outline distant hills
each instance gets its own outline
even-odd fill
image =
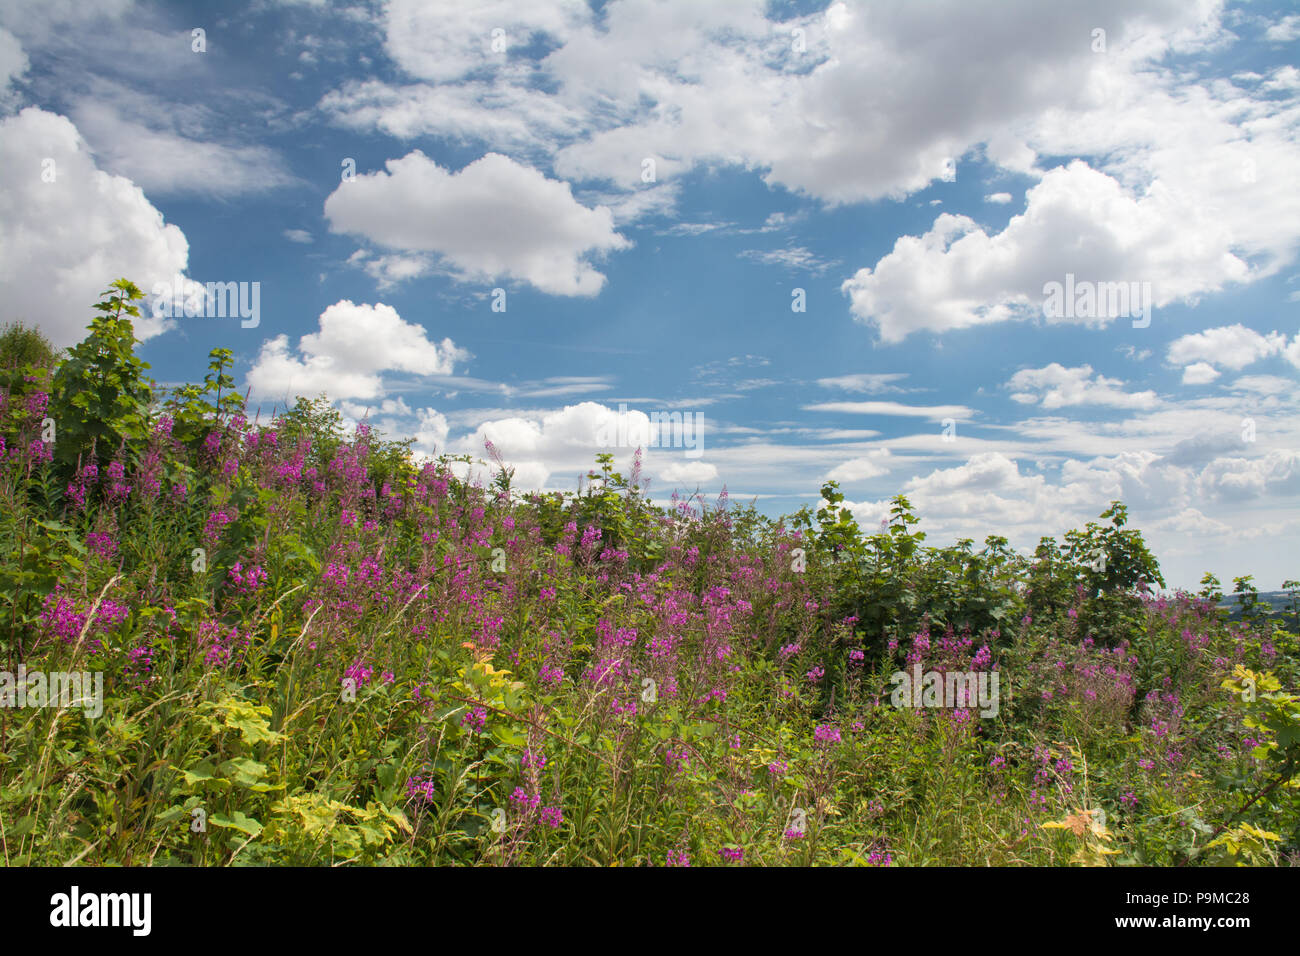
[[[1300,621],[1292,609],[1292,598],[1286,591],[1260,591],[1257,596],[1258,603],[1268,605],[1271,609],[1269,617],[1279,619],[1292,630],[1300,626]],[[1228,616],[1230,620],[1236,621],[1241,619],[1241,606],[1238,594],[1225,595],[1218,607],[1229,611]]]

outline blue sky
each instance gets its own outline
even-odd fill
[[[863,525],[875,526],[895,492],[908,493],[934,543],[1001,533],[1023,548],[1096,517],[1113,497],[1125,500],[1176,587],[1251,572],[1265,588],[1298,576],[1300,300],[1300,13],[1293,4],[1163,0],[886,3],[612,0],[168,3],[0,0],[0,320],[34,320],[61,345],[79,339],[99,290],[122,274],[149,290],[169,281],[260,283],[258,324],[199,316],[142,321],[143,354],[164,383],[200,379],[211,347],[234,349],[239,379],[266,412],[289,396],[327,392],[352,421],[363,417],[424,453],[479,454],[490,437],[525,486],[570,490],[603,449],[627,469],[632,448],[603,448],[600,437],[621,414],[635,433],[656,413],[703,415],[702,455],[649,436],[644,461],[652,495],[723,489],[773,515],[817,502],[823,481],[837,479]],[[1145,320],[1117,300],[1072,318],[1044,314],[1048,282],[1129,283],[1153,305]]]

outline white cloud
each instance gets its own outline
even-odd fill
[[[671,482],[697,483],[711,480],[708,463],[677,460],[684,452],[656,447],[661,429],[647,414],[636,409],[614,410],[595,402],[585,401],[556,410],[517,414],[481,422],[472,432],[449,442],[450,452],[483,456],[484,440],[491,440],[508,465],[516,468],[516,487],[522,489],[548,489],[548,483],[571,490],[578,478],[593,468],[596,454],[607,452],[614,455],[615,468],[628,476],[635,448],[642,447],[644,470]],[[615,444],[625,435],[627,444]]]
[[[1238,431],[1226,430],[1216,430],[1207,428],[1176,442],[1170,452],[1161,458],[1158,462],[1185,466],[1202,467],[1227,452],[1240,452],[1247,448]]]
[[[1274,332],[1264,335],[1237,322],[1230,326],[1214,328],[1182,336],[1171,343],[1166,356],[1170,364],[1185,365],[1196,363],[1208,364],[1238,370],[1263,358],[1282,352],[1286,345],[1286,338],[1282,333]]]
[[[1265,37],[1268,41],[1283,43],[1290,42],[1300,38],[1300,15],[1289,15],[1274,23],[1270,24],[1265,33]]]
[[[450,427],[446,416],[434,410],[426,408],[420,411],[418,426],[413,430],[412,435],[416,442],[414,447],[428,455],[432,455],[442,450],[446,445],[450,431]]]
[[[1184,509],[1174,516],[1154,523],[1151,529],[1174,532],[1180,535],[1201,537],[1206,536],[1217,536],[1231,533],[1233,529],[1228,525],[1207,516],[1197,509],[1189,507]]]
[[[642,191],[642,160],[653,156],[661,183],[697,165],[731,164],[761,171],[767,183],[836,203],[896,196],[956,177],[956,160],[986,141],[993,159],[1015,169],[1033,165],[1033,152],[1018,139],[1012,126],[1049,109],[1086,105],[1093,84],[1115,72],[1156,62],[1172,48],[1189,49],[1215,35],[1217,6],[1210,0],[1102,0],[1086,8],[1036,4],[1025,0],[985,4],[956,0],[866,10],[840,3],[783,21],[768,19],[764,0],[618,0],[595,11],[583,0],[542,0],[532,3],[394,0],[383,8],[387,51],[404,74],[426,83],[350,85],[321,102],[339,121],[410,137],[431,133],[550,151],[559,176],[612,183],[626,191]],[[1107,23],[1110,54],[1101,58],[1090,51],[1090,30],[1100,21]],[[804,49],[796,52],[790,39],[795,26],[803,31]],[[508,49],[493,51],[493,31],[499,29]]]
[[[326,94],[318,105],[339,124],[355,130],[376,130],[401,139],[435,135],[463,142],[480,142],[497,149],[547,151],[557,139],[570,135],[586,121],[581,111],[542,91],[516,86],[499,77],[491,81],[479,80],[457,85],[414,84],[394,86],[372,79],[348,82],[340,89]]]
[[[1004,192],[990,194],[985,196],[985,202],[993,204],[1007,204],[1011,202],[1013,198],[1011,193]]]
[[[1211,365],[1205,362],[1196,362],[1186,367],[1183,372],[1182,383],[1188,385],[1196,385],[1207,384],[1220,377],[1221,373]]]
[[[286,229],[283,234],[286,238],[295,243],[304,244],[309,244],[313,242],[314,238],[310,232],[302,229]]]
[[[849,391],[863,392],[873,394],[905,391],[902,387],[892,384],[897,381],[906,378],[908,373],[858,373],[849,375],[817,379],[817,384],[829,388],[839,388]]]
[[[5,288],[3,319],[23,319],[38,324],[57,346],[66,346],[83,338],[101,292],[116,278],[127,277],[148,293],[155,282],[168,281],[186,269],[189,245],[179,227],[164,223],[163,216],[131,181],[100,170],[71,120],[31,106],[0,122],[0,254],[0,285]],[[143,340],[162,332],[166,324],[146,314],[134,323],[137,336]],[[50,167],[54,172],[53,182],[43,181],[41,172]]]
[[[688,457],[684,449],[677,448],[645,412],[635,409],[613,409],[589,400],[557,409],[488,409],[443,413],[428,407],[413,411],[400,400],[385,399],[371,402],[343,402],[343,409],[354,419],[367,412],[373,425],[386,436],[415,438],[414,450],[423,457],[437,454],[466,455],[486,461],[485,442],[490,441],[507,466],[515,470],[513,485],[516,490],[572,490],[594,467],[597,454],[612,453],[616,470],[629,477],[635,450],[641,448],[643,473],[655,485],[692,489],[718,481],[719,469],[714,464]],[[457,470],[460,476],[485,479],[494,467],[477,464]]]
[[[586,0],[537,0],[523,5],[510,0],[475,0],[474,4],[456,0],[389,0],[384,9],[387,25],[386,50],[407,74],[440,83],[459,79],[477,71],[507,69],[518,63],[519,51],[537,36],[563,40],[593,17]],[[503,41],[504,49],[499,51],[493,48],[494,39]]]
[[[334,232],[356,234],[400,253],[434,253],[459,277],[468,280],[518,279],[554,295],[594,296],[606,280],[586,259],[631,246],[614,228],[612,213],[606,208],[589,209],[574,200],[570,187],[497,153],[490,153],[457,172],[449,172],[417,150],[402,158],[387,161],[386,169],[341,183],[325,202],[325,214]]]
[[[827,475],[827,479],[845,484],[852,484],[887,474],[890,470],[887,460],[890,456],[888,449],[883,448],[868,456],[851,459],[832,469]]]
[[[1045,283],[1064,282],[1070,273],[1088,282],[1149,282],[1155,306],[1222,288],[1226,283],[1246,281],[1256,273],[1228,249],[1232,240],[1209,212],[1188,208],[1185,197],[1156,187],[1137,198],[1114,179],[1077,161],[1046,173],[1039,184],[1028,190],[1026,212],[1012,218],[1003,232],[990,236],[969,217],[942,214],[925,235],[899,237],[892,251],[871,268],[861,269],[842,286],[859,321],[876,325],[884,342],[897,342],[917,331],[939,332],[1043,314]],[[1116,318],[1100,309],[1076,321],[1102,326]]]
[[[1237,377],[1228,387],[1233,390],[1247,391],[1263,395],[1294,395],[1297,391],[1297,384],[1295,380],[1271,375],[1250,375]]]
[[[231,145],[211,137],[211,129],[222,124],[203,107],[172,105],[156,98],[132,93],[114,84],[90,97],[79,98],[70,114],[105,167],[136,182],[151,194],[230,197],[288,186],[295,181],[275,151],[262,145]],[[183,128],[177,124],[183,113]]]
[[[376,282],[380,289],[387,289],[402,282],[428,274],[433,270],[434,264],[431,256],[422,254],[406,254],[400,253],[375,255],[364,249],[360,249],[348,258],[348,262],[362,267]]]
[[[1043,481],[1040,477],[1027,477],[1020,475],[1016,462],[998,453],[974,455],[966,464],[953,468],[936,470],[925,476],[911,479],[906,486],[911,490],[925,494],[945,494],[961,491],[977,491],[1026,489]]]
[[[774,266],[798,272],[800,271],[821,274],[838,264],[840,260],[828,260],[803,247],[794,246],[775,250],[745,250],[739,253],[740,257],[752,260],[763,265]]]
[[[429,340],[423,327],[404,321],[392,307],[381,303],[370,305],[343,300],[326,308],[319,318],[319,331],[302,336],[293,350],[286,334],[265,341],[247,379],[255,395],[268,400],[313,397],[323,392],[333,399],[378,399],[385,396],[384,372],[404,372],[422,376],[444,376],[452,374],[455,363],[469,357],[448,338],[437,344]]]
[[[1123,391],[1123,382],[1094,373],[1090,365],[1067,368],[1056,362],[1042,368],[1021,370],[1015,373],[1006,386],[1018,390],[1010,397],[1023,404],[1039,404],[1046,409],[1083,405],[1100,405],[1125,408],[1151,408],[1159,402],[1153,391],[1130,393]]]
[[[1206,466],[1198,480],[1201,493],[1212,499],[1239,500],[1259,497],[1266,494],[1291,495],[1300,492],[1300,451],[1274,449],[1257,458],[1219,458]]]
[[[718,468],[709,462],[674,462],[658,471],[657,478],[662,482],[670,486],[695,486],[715,481],[718,477]]]
[[[889,417],[917,417],[939,420],[945,418],[968,420],[975,414],[968,406],[956,405],[916,406],[895,402],[871,401],[869,402],[828,402],[803,406],[803,410],[850,414],[859,414]]]
[[[560,151],[556,168],[564,174],[631,181],[642,157],[654,152],[669,160],[669,173],[696,163],[731,163],[765,170],[765,181],[836,203],[901,195],[954,176],[953,161],[993,132],[1020,117],[1081,100],[1088,77],[1107,68],[1089,49],[1090,30],[1100,19],[1110,24],[1114,63],[1127,45],[1143,44],[1131,57],[1159,56],[1172,34],[1203,19],[1208,7],[1156,2],[1087,9],[1017,3],[982,4],[939,2],[867,9],[843,4],[781,24],[765,19],[760,1],[713,4],[628,2],[609,5],[603,25],[583,28],[543,63],[570,93],[578,89],[623,107],[618,124]],[[806,32],[806,53],[792,52],[789,31],[796,25]]]

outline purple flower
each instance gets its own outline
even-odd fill
[[[545,768],[547,761],[545,755],[539,751],[535,753],[530,749],[525,749],[521,758],[521,767],[525,769],[535,768],[540,771]]]
[[[366,666],[360,661],[356,661],[345,670],[345,679],[350,679],[354,682],[354,686],[359,688],[367,684],[370,680],[373,674],[373,669]]]
[[[86,537],[87,547],[96,554],[105,560],[111,560],[117,551],[117,545],[113,538],[110,534],[98,532],[89,532]]]
[[[536,794],[532,794],[520,787],[516,787],[513,791],[510,798],[511,802],[523,813],[538,807],[540,803],[540,795]]]
[[[818,725],[815,729],[814,734],[814,738],[816,742],[824,744],[841,743],[841,734],[838,728],[831,725]]]
[[[466,729],[471,733],[481,733],[485,726],[487,717],[486,709],[482,707],[474,707],[466,712],[462,717],[460,722],[462,727]]]
[[[407,780],[406,789],[409,798],[420,800],[425,803],[432,803],[435,797],[436,788],[433,779],[417,776],[413,776]]]
[[[553,829],[558,828],[563,822],[563,816],[561,808],[557,806],[548,806],[542,808],[540,812],[540,819],[543,824]]]

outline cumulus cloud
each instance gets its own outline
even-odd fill
[[[705,462],[673,462],[658,471],[657,476],[659,481],[669,486],[696,486],[714,481],[718,478],[718,470],[715,465]]]
[[[1188,507],[1173,516],[1154,523],[1151,528],[1189,536],[1217,536],[1231,533],[1233,529],[1227,524],[1207,516],[1197,509]]]
[[[877,326],[884,341],[895,342],[916,331],[942,331],[1042,315],[1043,285],[1072,273],[1081,280],[1150,282],[1157,308],[1173,302],[1197,303],[1199,297],[1276,274],[1300,249],[1300,199],[1275,185],[1300,176],[1300,154],[1295,135],[1295,93],[1281,67],[1255,89],[1250,81],[1198,80],[1184,72],[1157,66],[1146,56],[1165,47],[1186,53],[1224,39],[1208,4],[1195,12],[1203,18],[1200,34],[1155,26],[1118,59],[1108,50],[1105,70],[1082,77],[1078,97],[987,131],[983,155],[1000,166],[1042,178],[1026,195],[1027,209],[1001,232],[990,235],[966,217],[939,216],[926,234],[900,238],[892,252],[844,284],[857,319]],[[1042,173],[1034,165],[1041,156],[1080,156],[1069,165]],[[1099,326],[1114,317],[1096,314],[1079,319]]]
[[[1127,283],[1148,283],[1155,307],[1251,278],[1247,263],[1227,250],[1227,236],[1208,243],[1206,237],[1222,231],[1205,212],[1187,209],[1184,197],[1157,188],[1135,197],[1116,180],[1076,160],[1068,166],[1052,169],[1027,193],[1027,211],[1011,219],[1004,231],[991,236],[968,217],[943,213],[922,237],[902,236],[874,268],[863,268],[842,284],[856,319],[876,326],[884,342],[897,342],[918,331],[940,332],[1044,314],[1046,285],[1072,275],[1082,282]],[[1118,317],[1098,307],[1072,320],[1102,326]]]
[[[593,468],[596,454],[609,453],[614,456],[615,468],[628,476],[636,448],[642,448],[644,473],[669,486],[694,486],[716,480],[719,471],[712,463],[685,459],[685,452],[672,446],[673,437],[646,413],[636,409],[613,409],[595,402],[585,401],[558,409],[518,413],[482,421],[470,432],[451,439],[446,445],[450,453],[484,457],[484,442],[490,440],[507,465],[516,469],[515,486],[520,489],[572,489],[578,479]]]
[[[1066,515],[1075,513],[1081,499],[1050,485],[1043,476],[1023,474],[1017,462],[1001,453],[990,452],[973,455],[963,464],[948,468],[940,468],[908,480],[902,488],[922,519],[925,529],[933,535],[958,536],[974,533],[982,536],[996,529],[1002,534],[1022,532],[1031,527],[1055,526]],[[850,502],[849,506],[860,525],[869,530],[888,516],[888,498],[876,501]]]
[[[1033,151],[1018,141],[1010,127],[1049,109],[1085,105],[1092,83],[1118,69],[1156,61],[1177,43],[1188,44],[1213,29],[1214,3],[1101,0],[1085,9],[1016,1],[978,5],[958,0],[867,9],[837,2],[820,11],[771,20],[763,0],[701,4],[692,0],[618,0],[595,11],[583,0],[542,0],[522,6],[501,0],[472,4],[395,0],[384,7],[385,49],[412,83],[350,85],[321,102],[340,122],[408,137],[432,134],[525,146],[551,153],[557,174],[642,192],[642,161],[654,157],[660,182],[700,165],[730,164],[760,170],[768,183],[837,204],[899,195],[955,178],[959,157],[986,141],[995,160],[1016,168],[1033,164]],[[1103,59],[1090,51],[1091,29],[1107,22],[1110,53]]]
[[[1140,526],[1155,532],[1196,537],[1222,535],[1229,526],[1217,517],[1208,517],[1191,502],[1244,502],[1266,493],[1293,494],[1300,490],[1300,453],[1276,450],[1254,458],[1215,458],[1203,467],[1201,454],[1162,457],[1145,450],[1064,462],[1056,482],[1027,470],[1022,462],[1000,452],[977,453],[958,466],[939,468],[906,481],[902,488],[918,511],[931,538],[988,533],[992,527],[1028,546],[1044,528],[1054,533],[1096,518],[1111,500],[1124,500],[1134,514],[1147,515]],[[859,523],[869,528],[887,515],[889,499],[848,503]],[[1215,449],[1233,447],[1231,442],[1207,441],[1200,450],[1213,455]],[[1231,513],[1220,508],[1219,518]]]
[[[1291,495],[1300,492],[1300,451],[1274,449],[1256,458],[1227,458],[1217,459],[1206,466],[1198,480],[1201,492],[1211,498],[1227,500],[1240,500],[1260,497],[1265,494]]]
[[[766,18],[760,1],[702,5],[679,2],[610,4],[603,24],[584,27],[543,63],[565,87],[595,92],[623,106],[629,118],[559,152],[557,167],[564,175],[605,177],[626,183],[649,147],[671,161],[669,172],[698,163],[729,163],[761,168],[768,183],[837,203],[901,195],[956,176],[956,160],[992,132],[1041,109],[1077,102],[1089,76],[1105,69],[1085,42],[1096,21],[1110,23],[1116,50],[1193,24],[1206,8],[1181,10],[1166,2],[1073,9],[1019,2],[991,4],[940,2],[867,9],[843,3],[779,24]],[[795,26],[805,31],[805,51],[793,51],[789,33]],[[664,49],[675,49],[674,72],[665,71]],[[1149,55],[1161,43],[1145,42]]]
[[[1237,323],[1182,336],[1171,343],[1167,353],[1168,362],[1177,365],[1191,365],[1195,363],[1238,370],[1261,359],[1282,352],[1286,346],[1286,336],[1277,332],[1262,334],[1241,324]]]
[[[384,372],[404,372],[422,376],[445,376],[453,373],[455,363],[469,357],[448,338],[436,343],[429,340],[424,327],[404,321],[394,308],[382,303],[371,305],[342,300],[328,307],[319,317],[319,331],[302,336],[293,349],[286,334],[265,341],[246,379],[257,397],[292,401],[297,396],[313,397],[323,392],[335,399],[379,399],[385,395]]]
[[[22,319],[36,324],[60,347],[82,339],[100,293],[115,279],[126,276],[148,292],[156,282],[169,281],[187,268],[188,242],[178,226],[167,224],[139,187],[127,179],[101,171],[73,123],[65,117],[33,107],[0,121],[0,262],[0,284],[7,290],[2,308],[4,320]],[[146,314],[135,323],[137,337],[146,339],[162,332],[167,324]]]
[[[1006,386],[1016,390],[1011,397],[1022,404],[1039,404],[1046,409],[1083,405],[1098,405],[1126,408],[1151,408],[1159,402],[1153,391],[1131,393],[1123,391],[1123,381],[1094,374],[1090,365],[1068,368],[1056,362],[1042,368],[1021,370],[1014,374]]]
[[[569,186],[497,153],[490,153],[457,172],[446,170],[417,150],[402,158],[387,161],[386,169],[341,183],[325,202],[325,213],[333,232],[355,234],[402,254],[432,253],[454,274],[466,280],[518,279],[552,295],[595,296],[606,280],[587,259],[631,246],[614,228],[612,214],[607,207],[587,208],[576,201]]]
[[[411,82],[348,84],[321,103],[341,123],[409,138],[433,134],[525,152],[533,163],[593,188],[621,222],[669,211],[682,173],[724,164],[758,171],[769,184],[835,204],[902,196],[957,176],[963,157],[972,155],[1041,181],[1026,194],[1026,211],[992,236],[967,217],[940,215],[926,234],[900,237],[893,251],[843,284],[856,318],[876,326],[887,343],[924,329],[934,332],[1042,315],[1043,285],[1071,273],[1093,282],[1149,281],[1159,308],[1273,274],[1300,246],[1300,200],[1269,186],[1300,178],[1300,162],[1288,100],[1267,95],[1289,76],[1284,66],[1251,84],[1202,81],[1167,66],[1167,54],[1199,54],[1229,40],[1217,0],[1111,0],[1082,7],[1016,2],[982,4],[950,0],[869,10],[843,3],[778,21],[761,0],[698,5],[694,0],[618,0],[595,12],[580,0],[546,0],[526,7],[399,1],[385,8],[386,49]],[[1090,159],[1045,172],[1036,165],[1046,155]],[[1092,29],[1107,23],[1107,55],[1091,51]],[[778,253],[786,264],[811,262],[799,246]],[[654,160],[657,179],[651,188],[642,179],[646,160]],[[1079,319],[1100,326],[1116,317],[1103,312]],[[992,193],[988,202],[1010,201],[1011,193]],[[492,48],[497,27],[508,49]]]
[[[1186,466],[1202,466],[1228,452],[1240,452],[1247,448],[1238,431],[1220,431],[1207,428],[1190,437],[1178,441],[1168,454],[1159,461],[1172,464]]]
[[[828,473],[827,479],[845,484],[853,484],[888,474],[890,469],[887,459],[891,456],[888,449],[883,448],[868,456],[851,459],[835,467]]]
[[[1272,42],[1285,43],[1300,39],[1300,15],[1289,15],[1278,21],[1270,24],[1265,32],[1265,38]]]
[[[1220,377],[1221,373],[1211,365],[1202,361],[1187,366],[1184,370],[1181,383],[1188,385],[1198,385],[1207,384]]]

